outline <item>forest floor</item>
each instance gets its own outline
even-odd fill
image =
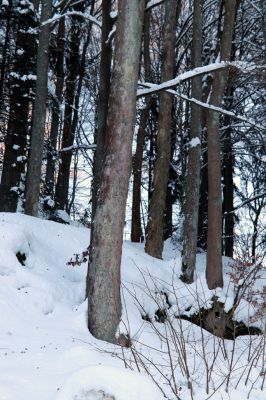
[[[228,312],[232,308],[237,290],[247,280],[246,291],[242,290],[234,315],[235,320],[265,330],[264,300],[263,296],[266,275],[264,270],[260,270],[254,280],[252,274],[248,277],[251,266],[233,265],[231,260],[224,259],[225,285],[223,290],[209,291],[205,279],[205,253],[199,254],[197,261],[197,279],[193,285],[185,285],[179,280],[181,255],[177,247],[168,241],[165,246],[164,260],[157,260],[145,254],[142,244],[124,243],[122,262],[122,302],[123,309],[120,330],[132,343],[131,348],[123,348],[96,340],[87,331],[85,293],[87,261],[78,266],[67,265],[69,260],[87,248],[89,241],[89,230],[79,226],[61,224],[17,214],[0,213],[0,400],[82,400],[91,399],[91,390],[102,390],[115,396],[115,400],[162,400],[166,395],[168,399],[202,399],[266,400],[266,335],[252,335],[239,336],[234,340],[221,339],[179,316],[191,318],[199,309],[211,309],[214,295]]]

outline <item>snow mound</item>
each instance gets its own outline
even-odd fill
[[[119,368],[98,365],[93,367],[84,368],[73,374],[65,383],[56,398],[56,400],[162,400],[163,398],[158,388],[147,378],[135,372]]]

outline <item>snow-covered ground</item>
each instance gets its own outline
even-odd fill
[[[103,391],[118,400],[162,400],[165,394],[169,399],[187,399],[203,400],[211,397],[215,400],[230,398],[237,400],[247,398],[254,400],[265,400],[266,394],[264,387],[266,351],[266,339],[262,336],[242,336],[233,341],[219,339],[189,322],[175,318],[181,313],[191,314],[200,307],[211,307],[211,299],[214,294],[208,290],[204,277],[205,255],[200,253],[197,262],[197,281],[192,285],[184,285],[178,278],[180,271],[180,253],[170,242],[165,245],[164,260],[155,260],[144,253],[142,245],[126,242],[123,247],[122,270],[122,288],[123,310],[120,332],[130,335],[133,344],[130,350],[96,340],[89,334],[86,324],[86,303],[85,299],[86,263],[75,267],[66,264],[74,254],[80,253],[87,248],[89,241],[89,230],[82,227],[65,225],[17,214],[0,213],[0,400],[94,400],[96,391]],[[255,318],[260,299],[254,304],[243,299],[237,309],[236,318],[245,322],[251,321],[263,330],[266,322],[262,317]],[[226,271],[225,290],[219,290],[215,293],[229,310],[232,305],[235,287],[230,278],[231,267],[227,265],[229,260],[224,259]],[[169,307],[167,323],[156,322],[155,312],[160,308]],[[259,279],[255,290],[263,291],[263,279]],[[142,315],[152,322],[143,321]]]

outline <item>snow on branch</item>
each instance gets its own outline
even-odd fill
[[[165,1],[163,0],[152,0],[148,1],[148,2],[146,6],[145,11],[147,11],[163,3]]]
[[[184,72],[173,79],[159,84],[154,84],[148,83],[149,87],[150,88],[142,89],[137,90],[137,97],[140,97],[148,95],[172,88],[176,86],[189,79],[191,79],[197,76],[231,67],[239,69],[245,72],[249,72],[253,71],[257,69],[265,69],[266,66],[259,66],[243,62],[222,62],[218,63],[213,63],[206,66],[196,68],[192,70]],[[141,85],[146,86],[146,81],[143,85],[141,82]]]
[[[74,151],[72,150],[87,149],[85,150],[90,149],[94,149],[96,148],[96,144],[86,145],[88,144],[81,144],[79,145],[74,145],[58,150],[58,153],[67,152]]]
[[[230,111],[224,109],[220,107],[214,106],[210,104],[202,102],[194,98],[190,98],[185,95],[179,93],[172,90],[167,91],[178,96],[182,98],[183,99],[196,104],[204,108],[221,113],[222,114],[227,115],[244,122],[257,129],[258,130],[266,130],[266,126],[262,126],[257,124],[246,118],[240,115],[238,115]]]
[[[264,126],[259,125],[248,119],[242,116],[236,114],[223,108],[212,105],[211,104],[200,101],[194,98],[191,98],[174,90],[168,88],[167,92],[179,97],[185,100],[196,104],[206,109],[212,110],[239,120],[244,122],[258,130],[266,130],[266,127]],[[142,83],[140,84],[149,88],[155,86],[152,84],[146,83]]]
[[[86,19],[90,21],[96,25],[100,28],[102,27],[101,23],[98,19],[91,15],[90,14],[76,11],[68,11],[68,12],[61,14],[56,14],[51,18],[47,20],[42,23],[42,26],[53,23],[61,18],[66,17],[77,16]]]

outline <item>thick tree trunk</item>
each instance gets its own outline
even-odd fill
[[[95,217],[87,284],[88,306],[88,327],[92,334],[98,338],[112,342],[116,342],[116,333],[121,315],[120,278],[120,270],[125,209],[131,168],[131,156],[136,104],[136,95],[143,19],[144,15],[144,0],[118,0],[118,12],[114,58],[114,64],[108,113],[104,161],[103,162],[98,202]]]
[[[208,225],[207,248],[207,258],[206,277],[209,289],[214,289],[218,287],[223,287],[222,252],[222,205],[221,182],[220,138],[219,133],[219,113],[215,112],[209,111],[207,115],[207,134],[208,156]],[[230,60],[234,27],[236,8],[236,0],[224,0],[224,6],[225,10],[224,23],[221,41],[220,60]],[[220,106],[227,81],[228,71],[225,70],[214,73],[210,103],[216,106]]]
[[[192,283],[194,280],[194,274],[196,262],[198,223],[199,197],[200,179],[201,155],[201,108],[192,102],[191,109],[190,142],[188,154],[187,174],[185,180],[184,222],[184,230],[182,261],[182,280],[187,283]],[[194,0],[193,32],[192,49],[192,69],[201,65],[202,41],[202,23],[201,0]],[[202,94],[202,81],[201,77],[197,77],[192,80],[192,97],[201,100]]]
[[[29,124],[28,117],[30,101],[30,92],[33,88],[35,84],[34,80],[35,72],[35,35],[29,32],[30,28],[35,28],[36,25],[35,12],[32,8],[31,3],[20,1],[18,5],[22,12],[18,14],[17,25],[16,50],[13,70],[11,74],[11,92],[7,133],[5,139],[5,151],[4,156],[0,190],[0,211],[16,212],[19,195],[22,191],[20,187],[21,177],[24,172],[25,167],[26,155],[27,135],[29,132]]]
[[[10,36],[11,23],[12,9],[12,4],[10,1],[9,4],[8,8],[6,12],[6,23],[5,36],[2,51],[1,74],[0,72],[0,112],[1,114],[3,110],[2,110],[4,102],[4,96],[5,76],[6,73],[7,55],[10,42],[9,38]]]
[[[110,91],[111,62],[112,58],[112,50],[111,41],[107,39],[112,28],[113,22],[110,15],[112,0],[107,0],[102,2],[102,27],[101,48],[100,77],[96,119],[95,142],[97,145],[94,156],[93,171],[92,196],[92,214],[91,218],[92,224],[92,231],[93,229],[93,224],[96,210],[100,181],[101,170],[104,154],[104,146],[107,121],[108,103]]]
[[[163,244],[164,215],[167,187],[171,152],[172,102],[172,95],[166,92],[162,92],[159,97],[160,101],[159,117],[158,122],[157,145],[157,156],[154,170],[153,189],[149,205],[149,214],[146,235],[146,240],[145,251],[150,255],[157,258],[162,258]],[[175,42],[175,32],[177,20],[177,9],[178,3],[174,0],[166,0],[164,4],[165,8],[165,22],[163,42],[162,69],[161,80],[166,81],[172,79],[174,74]]]
[[[46,24],[40,27],[39,40],[37,55],[37,75],[35,99],[33,113],[33,121],[31,135],[30,156],[27,169],[26,193],[25,210],[26,215],[38,216],[38,212],[39,198],[41,175],[42,161],[46,115],[47,84],[48,76],[49,50],[50,24]],[[42,0],[41,24],[50,18],[52,11],[52,0]]]
[[[141,224],[141,187],[142,167],[143,155],[145,140],[145,133],[150,110],[153,102],[152,97],[147,97],[145,100],[145,105],[141,112],[139,127],[137,135],[137,142],[136,151],[133,160],[133,179],[132,202],[131,232],[131,242],[140,242],[144,240]],[[143,52],[145,75],[145,80],[152,83],[152,77],[150,55],[150,32],[149,34],[150,26],[150,12],[146,12],[144,20],[143,48]]]
[[[49,137],[47,149],[47,163],[45,179],[45,184],[44,193],[45,197],[44,202],[44,207],[47,212],[53,209],[53,196],[54,192],[55,172],[55,162],[57,153],[56,150],[58,138],[60,122],[60,110],[62,102],[62,98],[64,81],[64,59],[65,37],[65,19],[61,18],[59,21],[58,31],[56,45],[57,46],[56,53],[56,67],[55,65],[56,81],[55,96],[56,98],[53,105],[51,125],[50,135]]]
[[[68,72],[66,80],[64,123],[63,128],[62,141],[61,145],[62,149],[71,148],[74,142],[74,133],[72,129],[73,107],[75,98],[77,77],[79,72],[79,48],[81,35],[80,26],[77,22],[78,17],[72,21],[69,57],[67,64]],[[66,210],[68,205],[68,195],[70,171],[72,156],[72,150],[60,152],[60,156],[59,169],[55,192],[55,207],[58,209]]]

